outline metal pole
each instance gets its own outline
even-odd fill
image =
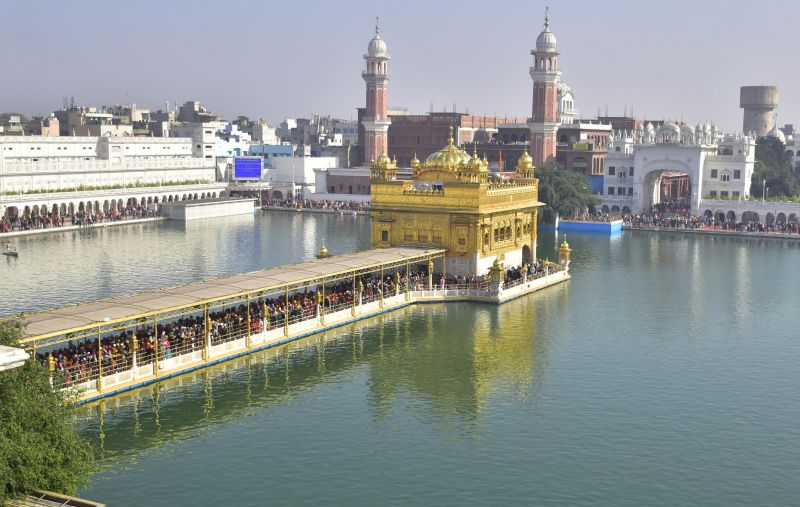
[[[325,305],[325,283],[323,278],[322,283],[322,290],[321,311],[321,325],[325,325],[325,312],[326,314]]]
[[[442,277],[444,281],[444,285],[443,289],[446,289],[446,257],[444,254],[442,257]]]
[[[406,301],[410,301],[410,291],[409,287],[410,283],[410,261],[407,261],[406,266],[406,278],[405,287],[406,293],[405,297]]]
[[[285,292],[285,297],[284,320],[284,332],[285,336],[289,336],[289,289],[287,284]]]
[[[356,306],[357,302],[356,297],[356,276],[354,271],[353,275],[352,284],[352,294],[353,300],[352,311],[352,315],[355,316],[356,314]]]
[[[154,351],[154,375],[158,377],[159,357],[159,351],[160,343],[158,331],[158,320],[157,316],[154,316],[154,333],[155,339],[154,346],[155,344]]]
[[[251,321],[250,298],[249,293],[246,297],[247,313],[247,321],[246,342],[246,346],[249,350],[251,343],[250,344],[251,337]]]
[[[98,392],[102,392],[102,378],[103,374],[102,365],[102,355],[101,332],[101,326],[98,326],[97,335],[97,355],[98,369],[97,388]]]
[[[209,361],[210,345],[210,320],[208,304],[207,302],[204,306],[204,332],[203,357],[205,361]]]

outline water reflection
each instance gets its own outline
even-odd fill
[[[527,400],[535,386],[536,366],[547,353],[547,347],[533,332],[539,305],[544,311],[562,303],[567,290],[559,290],[546,297],[534,294],[500,306],[468,304],[428,305],[411,307],[304,340],[140,389],[119,397],[100,401],[84,408],[79,419],[81,432],[95,442],[107,469],[145,449],[161,447],[169,442],[194,438],[207,434],[214,426],[249,416],[265,417],[265,412],[307,395],[320,387],[349,380],[366,372],[366,403],[376,421],[386,420],[394,410],[405,410],[409,407],[423,420],[433,423],[438,431],[463,435],[479,432],[480,413],[496,398],[511,397]],[[440,325],[443,320],[453,324],[445,328]]]
[[[14,288],[13,297],[0,298],[0,316],[31,311],[176,285],[207,278],[229,275],[312,259],[325,238],[329,250],[334,254],[369,248],[370,242],[368,217],[358,216],[278,212],[184,222],[167,222],[139,224],[20,237],[15,240],[20,256],[12,262],[0,262],[0,283]]]

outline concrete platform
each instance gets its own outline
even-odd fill
[[[183,221],[239,215],[250,214],[254,214],[256,199],[252,198],[213,198],[197,200],[160,203],[158,204],[160,213],[165,219]]]

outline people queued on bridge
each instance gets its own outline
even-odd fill
[[[315,200],[294,198],[282,199],[270,198],[264,204],[268,207],[276,207],[298,209],[321,209],[335,211],[366,211],[370,208],[368,203],[349,200]]]
[[[208,312],[208,346],[214,346],[246,337],[249,323],[251,335],[284,327],[302,321],[319,318],[321,312],[327,314],[403,293],[407,284],[411,291],[427,290],[429,281],[427,270],[423,265],[409,272],[408,280],[403,270],[387,275],[382,279],[374,274],[363,275],[354,280],[344,280],[323,290],[315,288],[269,297],[251,300],[248,307],[246,303]],[[137,367],[204,350],[206,346],[204,315],[198,314],[178,318],[165,323],[149,324],[101,337],[99,362],[97,341],[71,342],[62,347],[47,351],[39,351],[36,356],[41,365],[61,375],[63,385],[67,387],[97,379],[101,370],[103,376],[132,369],[135,354]],[[446,275],[434,272],[430,280],[434,289],[457,289],[490,290],[490,275],[478,276]],[[533,264],[507,268],[504,273],[506,286],[514,286],[526,279],[533,279],[544,275],[544,265],[540,261]]]
[[[48,213],[29,213],[11,217],[5,216],[0,219],[0,233],[6,233],[16,231],[24,231],[40,229],[46,229],[67,226],[81,226],[86,227],[99,223],[105,223],[132,219],[151,218],[157,216],[157,211],[150,209],[146,206],[138,205],[129,205],[120,210],[113,209],[89,213],[81,210],[70,214],[61,214],[56,211]]]

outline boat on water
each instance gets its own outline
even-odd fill
[[[4,249],[3,254],[5,256],[17,258],[19,255],[15,245],[11,242],[7,242]]]

